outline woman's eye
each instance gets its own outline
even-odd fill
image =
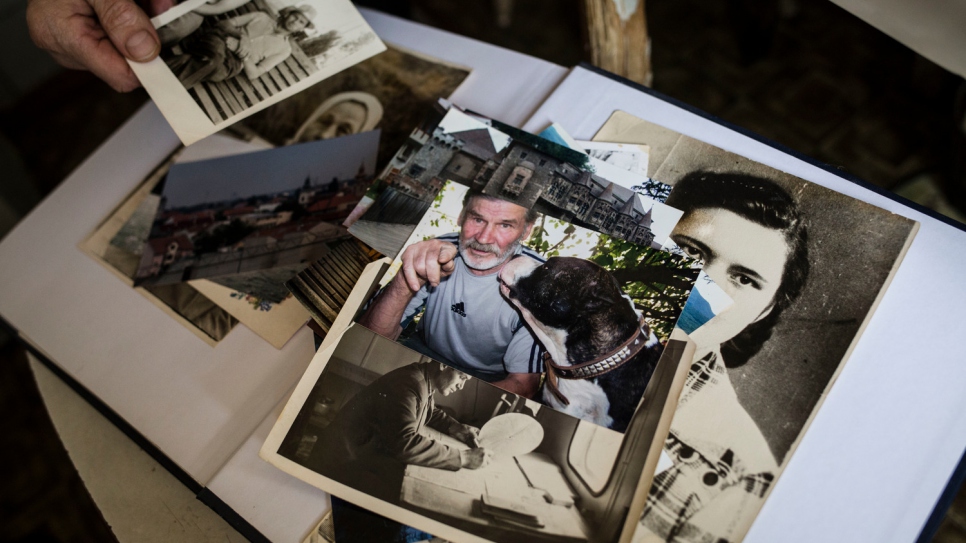
[[[704,259],[702,252],[698,249],[694,247],[687,244],[679,244],[679,246],[684,253],[686,255],[692,258],[702,260]]]
[[[733,281],[742,286],[749,286],[756,289],[761,289],[759,282],[749,276],[742,274],[735,274],[733,277]]]

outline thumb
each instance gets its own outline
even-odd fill
[[[139,62],[146,62],[156,57],[160,51],[160,41],[155,30],[146,13],[131,0],[90,0],[95,12],[102,27],[118,51],[127,58]]]

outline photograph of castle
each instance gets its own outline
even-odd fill
[[[649,199],[641,194],[648,181],[644,176],[632,176],[637,181],[627,182],[628,173],[619,183],[596,172],[595,160],[585,154],[536,137],[514,133],[510,136],[452,107],[441,122],[432,129],[416,128],[395,156],[379,181],[378,196],[366,212],[350,229],[353,234],[386,254],[395,254],[427,209],[445,182],[453,181],[484,193],[502,198],[561,220],[640,245],[661,249],[681,214],[673,208]]]

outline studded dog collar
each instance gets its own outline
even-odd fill
[[[646,346],[649,335],[649,329],[642,316],[637,331],[628,339],[616,348],[595,359],[575,365],[561,366],[555,363],[548,352],[544,352],[544,362],[547,368],[547,383],[555,397],[565,405],[569,405],[569,401],[559,389],[558,384],[558,378],[574,380],[591,379],[607,373],[619,367],[639,353]]]

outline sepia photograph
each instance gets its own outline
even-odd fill
[[[594,159],[582,152],[492,121],[493,126],[452,107],[431,132],[416,129],[374,185],[375,200],[349,228],[361,240],[387,255],[397,255],[400,246],[427,209],[444,182],[452,181],[565,221],[638,244],[658,249],[665,246],[671,230],[681,215],[680,211],[646,196],[648,179]]]
[[[819,406],[837,377],[918,230],[919,223],[618,111],[598,134],[594,140],[648,144],[661,161],[651,164],[654,179],[673,186],[667,202],[685,212],[671,236],[682,252],[704,262],[704,271],[734,299],[733,305],[690,335],[698,348],[665,448],[675,465],[657,476],[641,521],[642,529],[664,540],[742,540]]]
[[[281,100],[384,50],[384,45],[348,0],[298,0],[294,3],[270,0],[221,0],[205,2],[193,1],[179,6],[153,19],[163,46],[159,59],[145,64],[131,63],[136,74],[183,141],[188,144]]]
[[[393,153],[403,145],[412,129],[431,113],[438,99],[449,97],[469,75],[469,69],[451,65],[439,60],[388,44],[387,50],[318,83],[233,125],[229,130],[245,139],[260,138],[276,146],[348,135],[378,128],[382,132],[377,163],[381,165],[388,163]]]
[[[645,145],[618,144],[602,142],[584,141],[576,141],[580,148],[591,157],[614,166],[642,176],[647,176],[649,157],[649,148]],[[664,202],[665,198],[653,198]],[[670,187],[667,187],[667,192],[670,193]]]
[[[363,325],[406,346],[485,381],[575,417],[624,433],[678,320],[688,321],[694,329],[731,301],[725,296],[714,297],[712,284],[705,287],[706,296],[692,295],[700,271],[695,261],[578,227],[449,181],[443,189],[381,282],[384,287],[358,319]],[[423,255],[432,255],[434,264],[426,264]],[[689,305],[691,316],[683,317]]]
[[[379,135],[378,130],[343,138],[314,142],[173,166],[167,175],[149,237],[144,246],[136,277],[137,284],[158,285],[179,283],[196,279],[233,277],[225,286],[278,303],[288,295],[283,283],[311,262],[328,253],[328,243],[348,236],[340,223],[364,194],[372,178]]]
[[[362,303],[369,298],[376,288],[376,281],[385,271],[388,266],[388,259],[359,241],[349,237],[332,244],[330,252],[320,259],[310,264],[295,276],[287,281],[284,285],[292,294],[309,312],[318,328],[316,334],[325,335],[333,328],[340,317],[350,323],[354,315],[350,315],[342,310],[348,307],[350,312],[354,312],[356,303]]]
[[[553,123],[537,134],[537,136],[568,148],[584,153],[590,157],[589,162],[595,172],[609,178],[622,179],[621,172],[626,171],[636,176],[625,180],[620,184],[627,186],[650,200],[665,203],[671,189],[669,185],[651,179],[648,175],[650,168],[650,146],[642,145],[575,140],[559,123]],[[510,126],[499,124],[500,128],[511,134],[517,133],[522,137],[533,137],[525,132]]]
[[[660,366],[643,407],[625,435],[559,413],[519,396],[503,391],[385,338],[357,324],[346,330],[337,344],[317,354],[262,449],[262,457],[295,476],[377,514],[449,540],[464,540],[467,534],[494,542],[609,542],[618,540],[644,504],[634,490],[652,474],[668,420],[668,410],[686,371],[678,362],[689,352],[686,342],[673,340],[669,346],[669,362]],[[385,534],[374,540],[393,541],[399,527],[387,522]]]

